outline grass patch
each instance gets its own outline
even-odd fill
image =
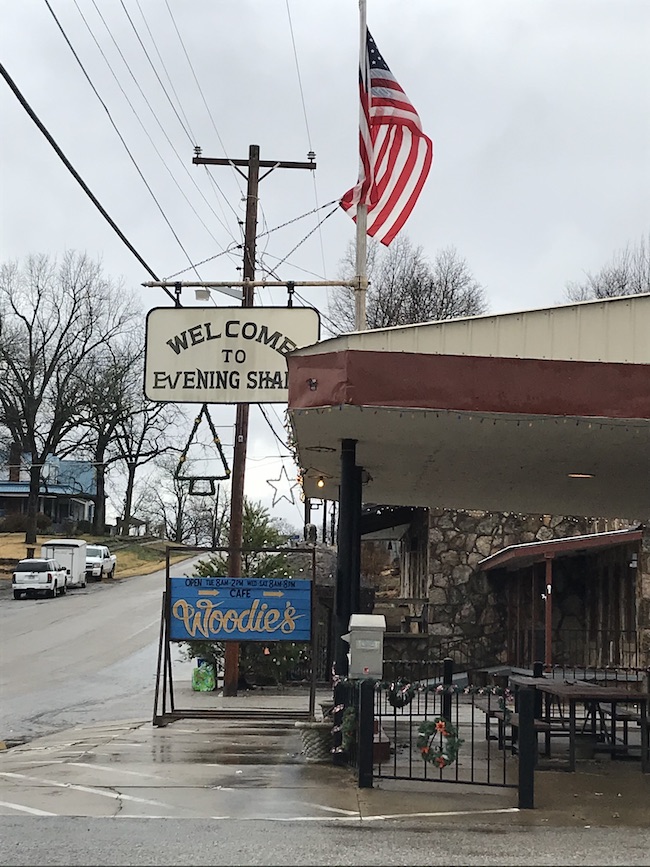
[[[119,578],[150,573],[166,567],[166,547],[171,544],[167,540],[142,537],[131,537],[127,538],[99,536],[84,534],[83,539],[89,544],[105,544],[117,557],[115,578]],[[24,531],[18,533],[0,533],[0,578],[10,578],[13,567],[17,561],[27,556]],[[35,556],[39,556],[42,543],[57,536],[51,534],[37,535],[37,541],[35,545]],[[174,552],[170,561],[175,563],[186,558],[182,552]],[[193,556],[191,550],[187,556]]]

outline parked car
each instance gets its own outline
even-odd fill
[[[116,566],[116,555],[112,554],[107,546],[101,545],[87,544],[86,551],[86,559],[85,572],[87,581],[100,581],[104,577],[113,578]]]
[[[18,561],[12,576],[12,586],[14,599],[19,599],[23,594],[27,596],[40,594],[54,598],[57,595],[65,595],[68,583],[68,570],[56,560],[40,558],[29,558]]]

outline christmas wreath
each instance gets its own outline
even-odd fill
[[[401,708],[407,706],[413,699],[418,689],[411,683],[403,679],[399,680],[391,683],[388,689],[387,696],[389,704],[395,708]]]
[[[456,728],[442,716],[437,716],[432,720],[421,723],[418,732],[417,746],[420,750],[423,760],[431,763],[442,769],[456,761],[462,740],[458,736]]]

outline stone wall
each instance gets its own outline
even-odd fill
[[[593,532],[593,519],[542,515],[522,515],[511,513],[468,512],[431,509],[429,515],[429,595],[428,623],[429,641],[434,645],[444,640],[452,649],[455,644],[466,654],[468,645],[472,648],[472,659],[456,660],[475,666],[496,664],[505,661],[506,615],[504,601],[478,565],[481,560],[511,545],[563,538]]]

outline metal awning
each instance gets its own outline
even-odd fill
[[[535,542],[509,546],[482,560],[477,564],[483,571],[487,571],[504,568],[510,571],[518,570],[546,560],[592,553],[617,546],[641,542],[643,530],[640,526],[628,529]]]
[[[294,351],[289,356],[289,413],[306,496],[338,500],[341,474],[341,445],[344,440],[355,442],[356,464],[363,468],[362,502],[441,508],[646,520],[650,507],[650,294],[501,315],[474,317],[349,334]]]

